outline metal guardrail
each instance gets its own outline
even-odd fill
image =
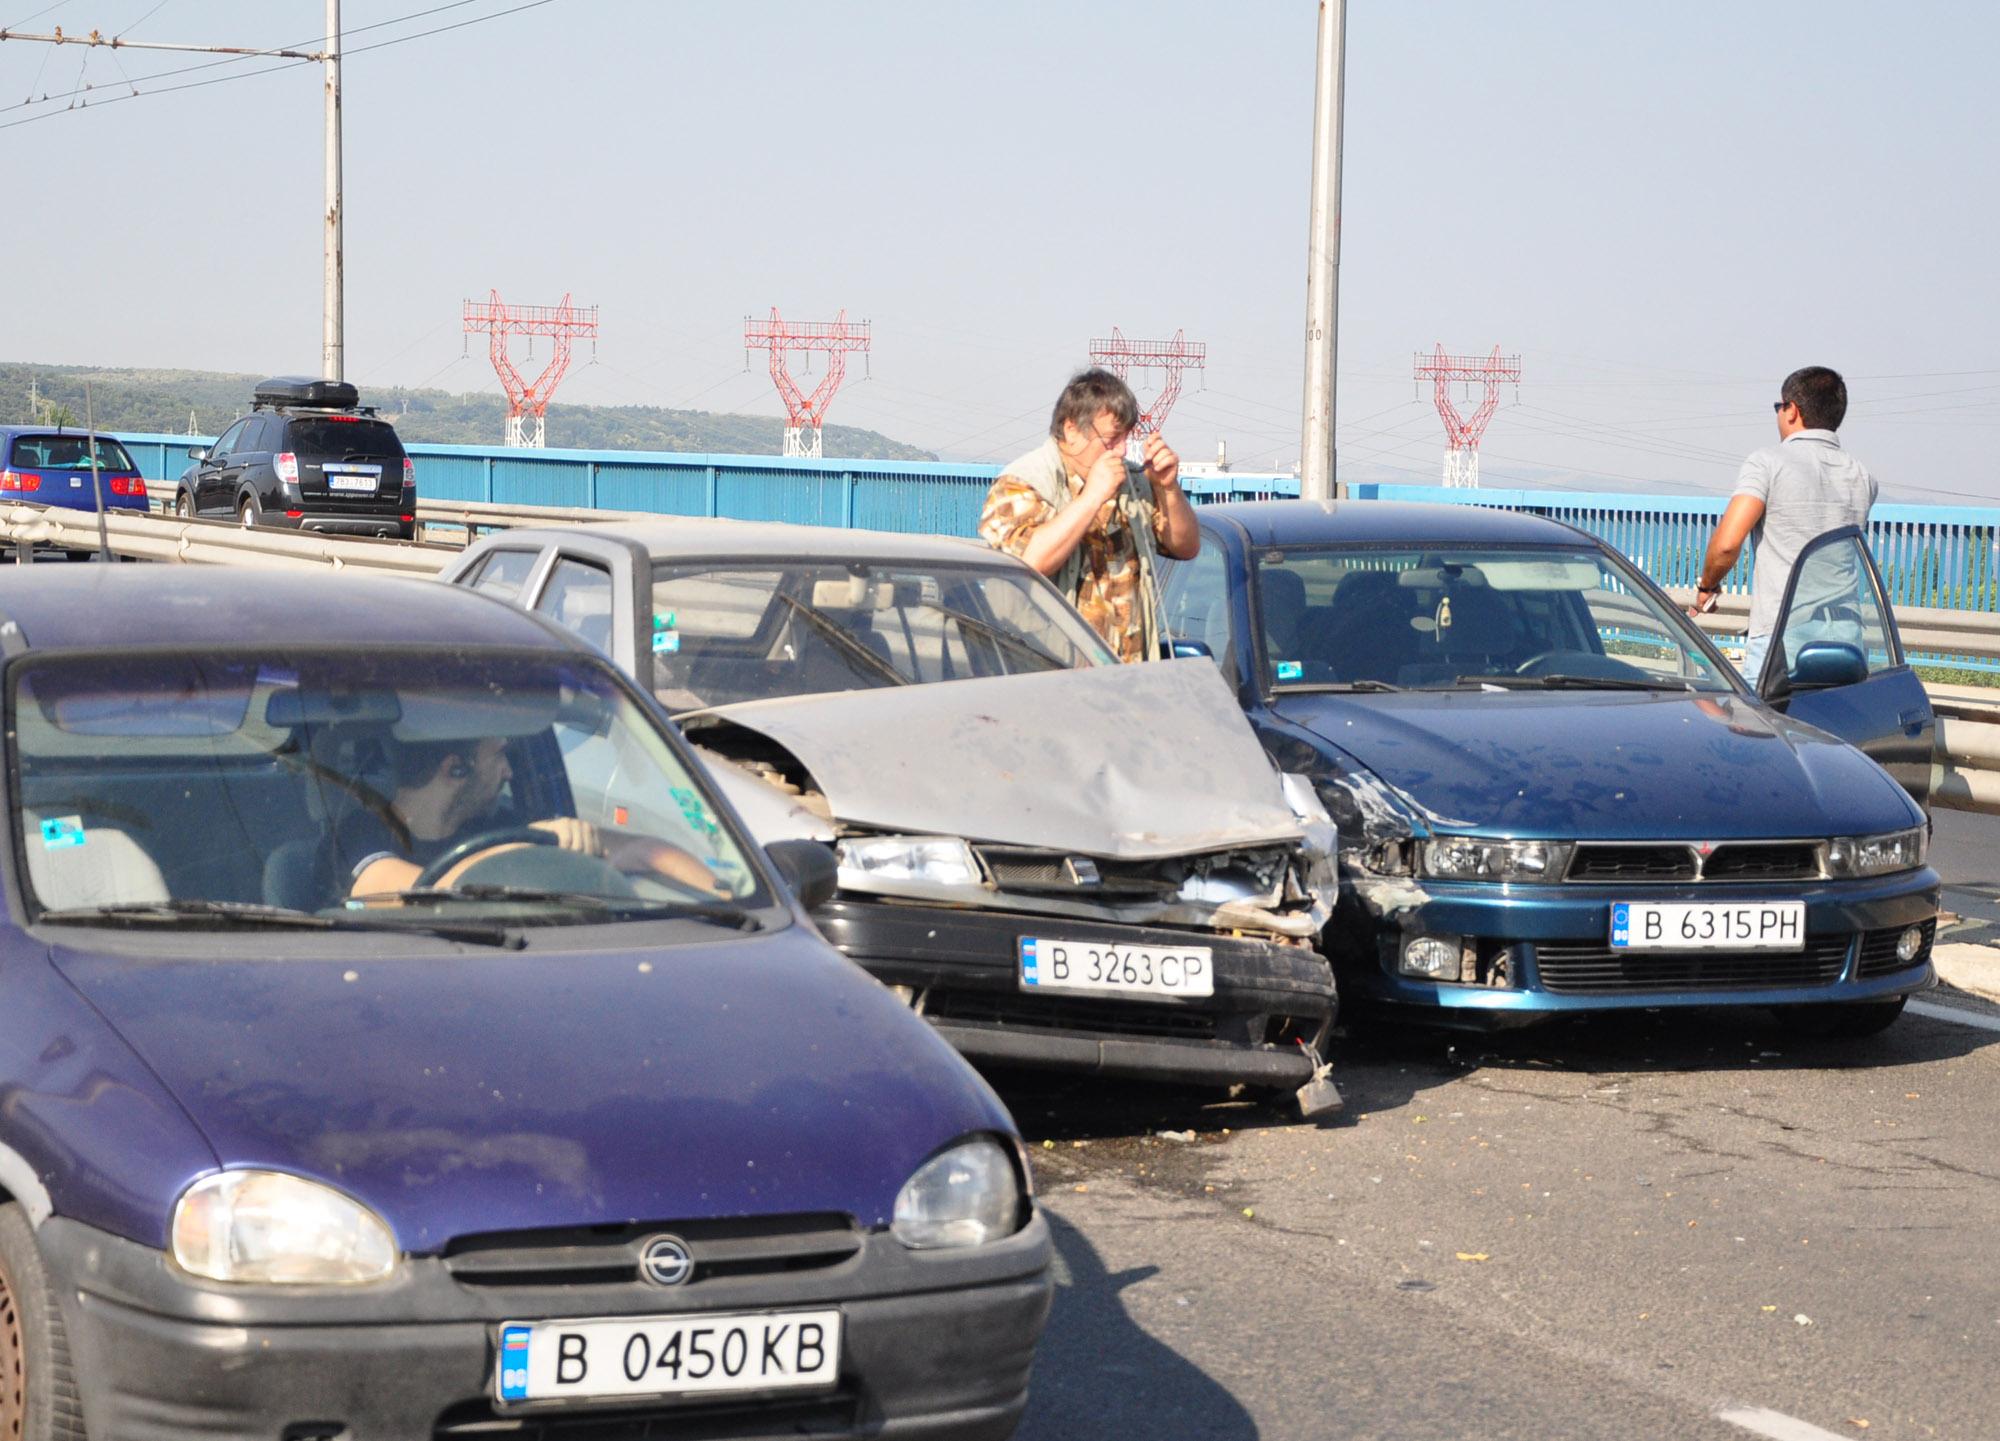
[[[247,529],[227,521],[183,519],[163,514],[109,513],[105,519],[106,540],[113,555],[128,559],[177,563],[279,566],[297,569],[358,569],[422,577],[435,575],[472,536],[493,529],[659,518],[653,513],[432,500],[417,505],[421,542],[335,536],[272,528]],[[2000,814],[2000,688],[1927,684],[1939,720],[1932,802],[1939,807]],[[2000,659],[2000,615],[1900,605],[1895,613],[1907,647]],[[0,506],[0,542],[30,556],[36,546],[89,553],[99,547],[98,519],[93,513],[19,502]],[[1749,597],[1727,593],[1698,623],[1712,635],[1741,637],[1747,620]],[[1690,588],[1672,592],[1684,606],[1694,598]]]

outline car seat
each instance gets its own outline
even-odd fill
[[[1461,675],[1493,674],[1508,669],[1500,659],[1516,650],[1515,624],[1508,604],[1486,586],[1446,586],[1431,614],[1432,626],[1417,642],[1418,659],[1400,668],[1398,684],[1423,685],[1452,681]]]
[[[30,882],[42,907],[53,910],[164,902],[171,896],[161,871],[147,851],[128,833],[109,827],[88,829],[79,824],[66,825],[59,819],[53,821],[59,841],[52,841],[42,816],[25,808],[22,813],[26,865]]]
[[[1309,651],[1328,666],[1336,681],[1376,680],[1395,683],[1402,668],[1416,657],[1417,635],[1409,623],[1414,614],[1414,594],[1399,585],[1397,574],[1387,571],[1351,571],[1335,586],[1327,624],[1316,626],[1306,641]]]
[[[334,876],[334,848],[330,839],[363,801],[333,777],[344,777],[351,785],[373,791],[387,801],[395,782],[379,728],[318,726],[293,749],[292,754],[311,757],[305,768],[312,774],[304,788],[305,811],[312,823],[309,834],[278,844],[264,862],[261,891],[266,904],[313,912],[340,901],[348,888]]]

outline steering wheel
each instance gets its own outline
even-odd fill
[[[450,871],[469,857],[479,852],[504,845],[521,843],[544,846],[559,845],[558,838],[550,832],[529,826],[499,829],[475,835],[454,846],[425,866],[413,885],[419,888],[434,887]]]

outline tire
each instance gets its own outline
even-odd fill
[[[21,1437],[25,1441],[84,1441],[85,1433],[77,1383],[58,1306],[26,1217],[17,1203],[0,1204],[0,1437]]]
[[[1847,1040],[1862,1039],[1879,1034],[1895,1023],[1904,1010],[1907,997],[1899,996],[1889,1000],[1860,1003],[1811,1005],[1780,1008],[1777,1014],[1781,1023],[1794,1033],[1815,1038]]]
[[[195,517],[195,510],[191,495],[184,490],[177,493],[174,505],[174,514],[180,519],[191,519]]]
[[[260,511],[253,497],[246,496],[239,501],[237,509],[237,520],[244,529],[256,528],[260,521]]]

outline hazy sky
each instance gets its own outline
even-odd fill
[[[1096,334],[1204,339],[1210,351],[1166,429],[1184,455],[1209,459],[1222,439],[1239,468],[1289,469],[1297,458],[1316,6],[1303,0],[1103,0],[1099,3],[752,3],[748,0],[346,0],[347,375],[361,383],[498,390],[481,343],[459,333],[464,297],[597,303],[604,336],[563,385],[560,400],[783,413],[759,356],[744,370],[744,314],[873,320],[872,379],[853,375],[830,415],[960,459],[1005,460],[1036,443],[1055,392]],[[2000,499],[1991,456],[2000,428],[1999,118],[1992,77],[2000,8],[1982,3],[1491,3],[1352,0],[1349,10],[1341,322],[1340,464],[1348,480],[1435,479],[1443,430],[1409,373],[1415,349],[1520,352],[1525,372],[1486,435],[1486,483],[1686,492],[1726,492],[1743,451],[1773,439],[1770,405],[1786,370],[1816,362],[1845,371],[1854,403],[1843,436],[1896,498],[1972,505]],[[268,60],[145,80],[203,58],[0,42],[0,154],[5,156],[0,360],[270,372],[317,370],[320,335],[321,89],[315,65],[170,93],[165,88],[263,68]],[[179,42],[285,45],[317,39],[322,0],[0,0],[0,25]],[[362,52],[360,47],[470,20],[464,28]]]

